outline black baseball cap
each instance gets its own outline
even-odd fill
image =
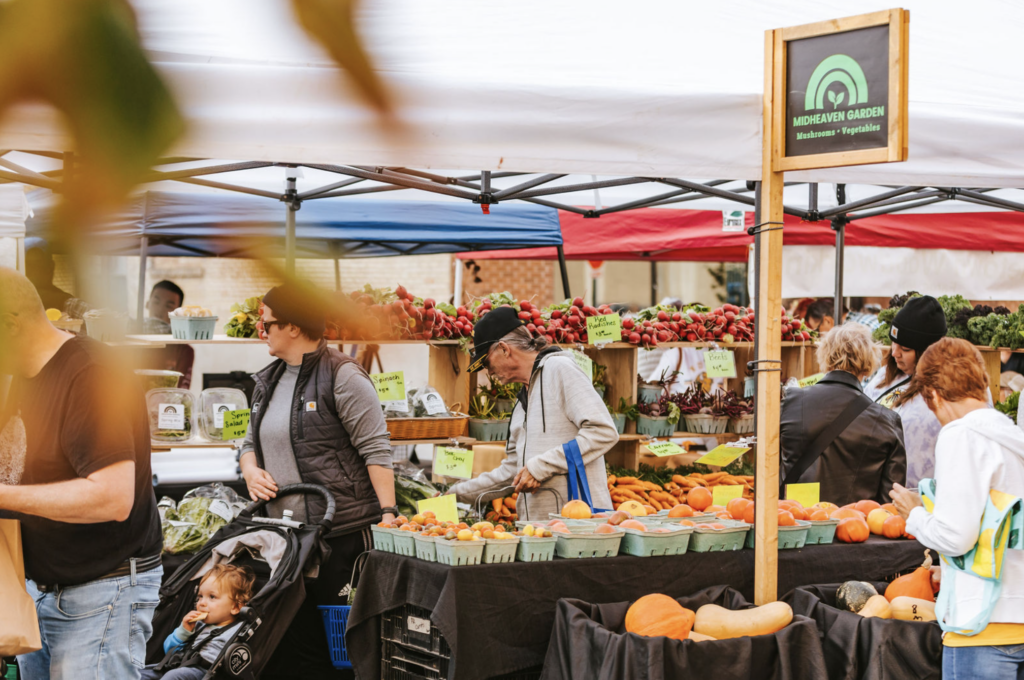
[[[525,323],[519,319],[518,314],[512,307],[502,306],[489,311],[475,324],[473,332],[474,342],[469,369],[470,373],[483,369],[490,347],[509,333]]]

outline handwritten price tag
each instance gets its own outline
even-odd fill
[[[222,439],[226,441],[244,438],[247,432],[248,426],[250,419],[250,409],[228,411],[223,413],[223,420]]]
[[[571,352],[572,357],[575,362],[585,373],[592,381],[593,378],[593,362],[586,354],[574,349]]]
[[[375,386],[379,399],[383,402],[405,400],[406,396],[404,377],[404,371],[397,371],[397,372],[374,374],[370,376]]]
[[[618,314],[592,316],[587,318],[587,322],[588,344],[594,344],[608,342],[616,342],[621,341],[621,329],[620,318]]]
[[[450,447],[437,446],[435,450],[433,465],[433,472],[438,475],[455,478],[468,479],[472,477],[474,455],[472,450]]]
[[[682,454],[686,451],[678,445],[672,442],[658,442],[647,444],[647,448],[655,455],[659,457],[664,457]]]
[[[734,352],[730,350],[709,350],[704,352],[705,371],[708,377],[715,378],[734,378],[737,376],[734,356]]]
[[[824,373],[818,373],[798,381],[799,385],[801,388],[810,386],[818,383],[825,375]]]
[[[805,483],[801,484],[790,484],[786,485],[786,499],[800,502],[804,508],[808,508],[816,504],[820,501],[820,483]]]
[[[732,447],[725,445],[720,445],[696,461],[696,463],[712,466],[723,467],[728,465],[745,453],[751,449],[748,447]]]
[[[448,494],[448,495],[421,500],[417,502],[417,508],[420,513],[428,511],[433,511],[437,519],[441,521],[458,522],[459,520],[455,494]]]
[[[717,486],[712,489],[713,495],[713,504],[725,507],[729,501],[737,498],[741,498],[743,494],[744,485],[738,484],[732,485],[721,485]]]

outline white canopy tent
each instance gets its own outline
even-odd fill
[[[24,253],[25,223],[32,213],[27,200],[24,187],[20,184],[0,185],[0,265],[24,271]]]
[[[384,137],[324,52],[302,33],[283,0],[134,0],[145,46],[179,98],[191,128],[173,152],[187,157],[517,171],[758,179],[760,174],[763,30],[876,10],[880,5],[864,0],[815,0],[799,3],[766,3],[741,0],[729,4],[661,1],[627,5],[606,1],[483,3],[464,0],[424,3],[413,0],[385,0],[360,4],[360,28],[379,71],[394,92],[409,133],[400,143]],[[954,186],[1024,187],[1024,78],[1017,67],[1018,28],[1024,24],[1024,5],[986,0],[967,7],[952,0],[909,0],[901,4],[911,10],[910,161],[897,164],[794,173],[787,180]],[[22,106],[5,120],[0,136],[0,148],[63,151],[70,147],[55,114],[43,105]]]

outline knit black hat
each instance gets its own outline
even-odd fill
[[[474,341],[469,372],[475,372],[484,368],[485,361],[491,346],[509,333],[525,323],[518,318],[517,312],[512,307],[502,306],[489,311],[475,324],[473,333]]]
[[[318,338],[322,336],[325,330],[326,316],[321,299],[317,292],[309,286],[300,282],[287,282],[270,290],[263,298],[263,303],[272,310],[273,314],[278,320],[296,325],[312,338]]]
[[[947,329],[946,318],[941,306],[935,298],[930,296],[922,296],[909,299],[896,315],[891,325],[889,337],[894,342],[915,351],[918,357],[931,345],[946,335]]]

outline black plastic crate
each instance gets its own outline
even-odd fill
[[[381,617],[381,634],[383,639],[408,647],[413,647],[450,660],[451,654],[450,647],[437,628],[430,620],[431,611],[407,604],[384,613]]]
[[[450,662],[448,658],[426,652],[412,647],[408,647],[385,640],[383,642],[381,675],[383,680],[403,680],[407,678],[416,678],[422,680],[447,680]]]

